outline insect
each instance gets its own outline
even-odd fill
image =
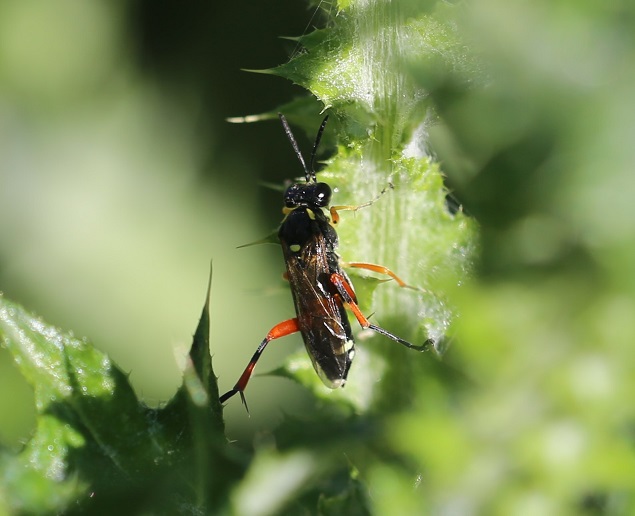
[[[259,345],[244,371],[232,389],[220,397],[221,404],[239,392],[243,403],[247,409],[244,392],[259,358],[270,341],[298,332],[302,335],[306,349],[318,375],[327,387],[334,389],[344,385],[355,354],[354,340],[346,309],[353,313],[362,328],[372,330],[409,348],[422,351],[431,343],[430,339],[421,345],[415,345],[370,322],[359,309],[353,285],[343,269],[337,252],[338,238],[334,226],[339,220],[338,210],[356,210],[373,204],[379,197],[361,205],[329,207],[332,191],[328,184],[317,181],[314,165],[315,155],[329,116],[324,118],[316,137],[308,168],[284,115],[279,114],[285,132],[305,172],[305,182],[292,184],[284,194],[283,220],[278,231],[278,236],[286,265],[286,277],[289,283],[295,306],[296,316],[273,327]],[[398,276],[384,266],[354,261],[345,265],[369,270],[390,276],[402,287],[408,287]]]

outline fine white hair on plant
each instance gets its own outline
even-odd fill
[[[416,127],[412,134],[410,139],[403,149],[403,157],[406,158],[425,159],[431,157],[431,152],[429,151],[428,142],[429,136],[427,123],[424,121]]]

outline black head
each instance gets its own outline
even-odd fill
[[[284,197],[285,207],[290,208],[295,208],[303,206],[311,208],[320,208],[327,207],[330,203],[332,191],[328,184],[321,182],[310,182],[305,184],[299,183],[291,185],[286,191]]]

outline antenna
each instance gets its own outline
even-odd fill
[[[306,181],[310,182],[312,177],[314,181],[315,179],[314,174],[311,174],[307,168],[305,161],[299,149],[297,142],[294,137],[292,132],[285,117],[282,113],[278,113],[280,119],[287,137],[291,144],[293,148],[295,153],[302,165],[305,175]]]
[[[328,114],[324,119],[318,131],[311,155],[310,165],[310,169],[308,168],[293,134],[285,117],[282,113],[278,113],[280,119],[282,123],[285,133],[293,148],[295,153],[302,165],[305,175],[306,182],[316,182],[316,174],[314,170],[314,159],[328,119]]]
[[[322,135],[325,129],[326,124],[328,120],[328,114],[323,120],[321,125],[316,136],[316,139],[312,151],[310,161],[310,169],[313,181],[316,182],[316,175],[314,167],[314,161],[316,153],[322,137]]]

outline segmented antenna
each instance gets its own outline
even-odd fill
[[[312,176],[313,181],[316,182],[316,175],[314,167],[314,161],[316,153],[322,137],[322,135],[325,129],[326,124],[328,120],[328,114],[324,119],[318,131],[314,145],[312,151],[310,161],[310,169]]]
[[[282,113],[278,113],[280,119],[287,137],[291,144],[293,148],[296,155],[301,163],[305,173],[306,182],[310,182],[312,176],[307,168],[305,161],[299,149],[297,142],[294,137],[292,132],[285,117]]]
[[[280,119],[282,123],[285,133],[293,148],[295,153],[302,165],[305,175],[306,182],[316,182],[316,174],[314,168],[314,159],[328,119],[328,114],[324,119],[318,131],[311,155],[310,164],[310,168],[308,168],[293,134],[285,117],[282,113],[278,113]]]

